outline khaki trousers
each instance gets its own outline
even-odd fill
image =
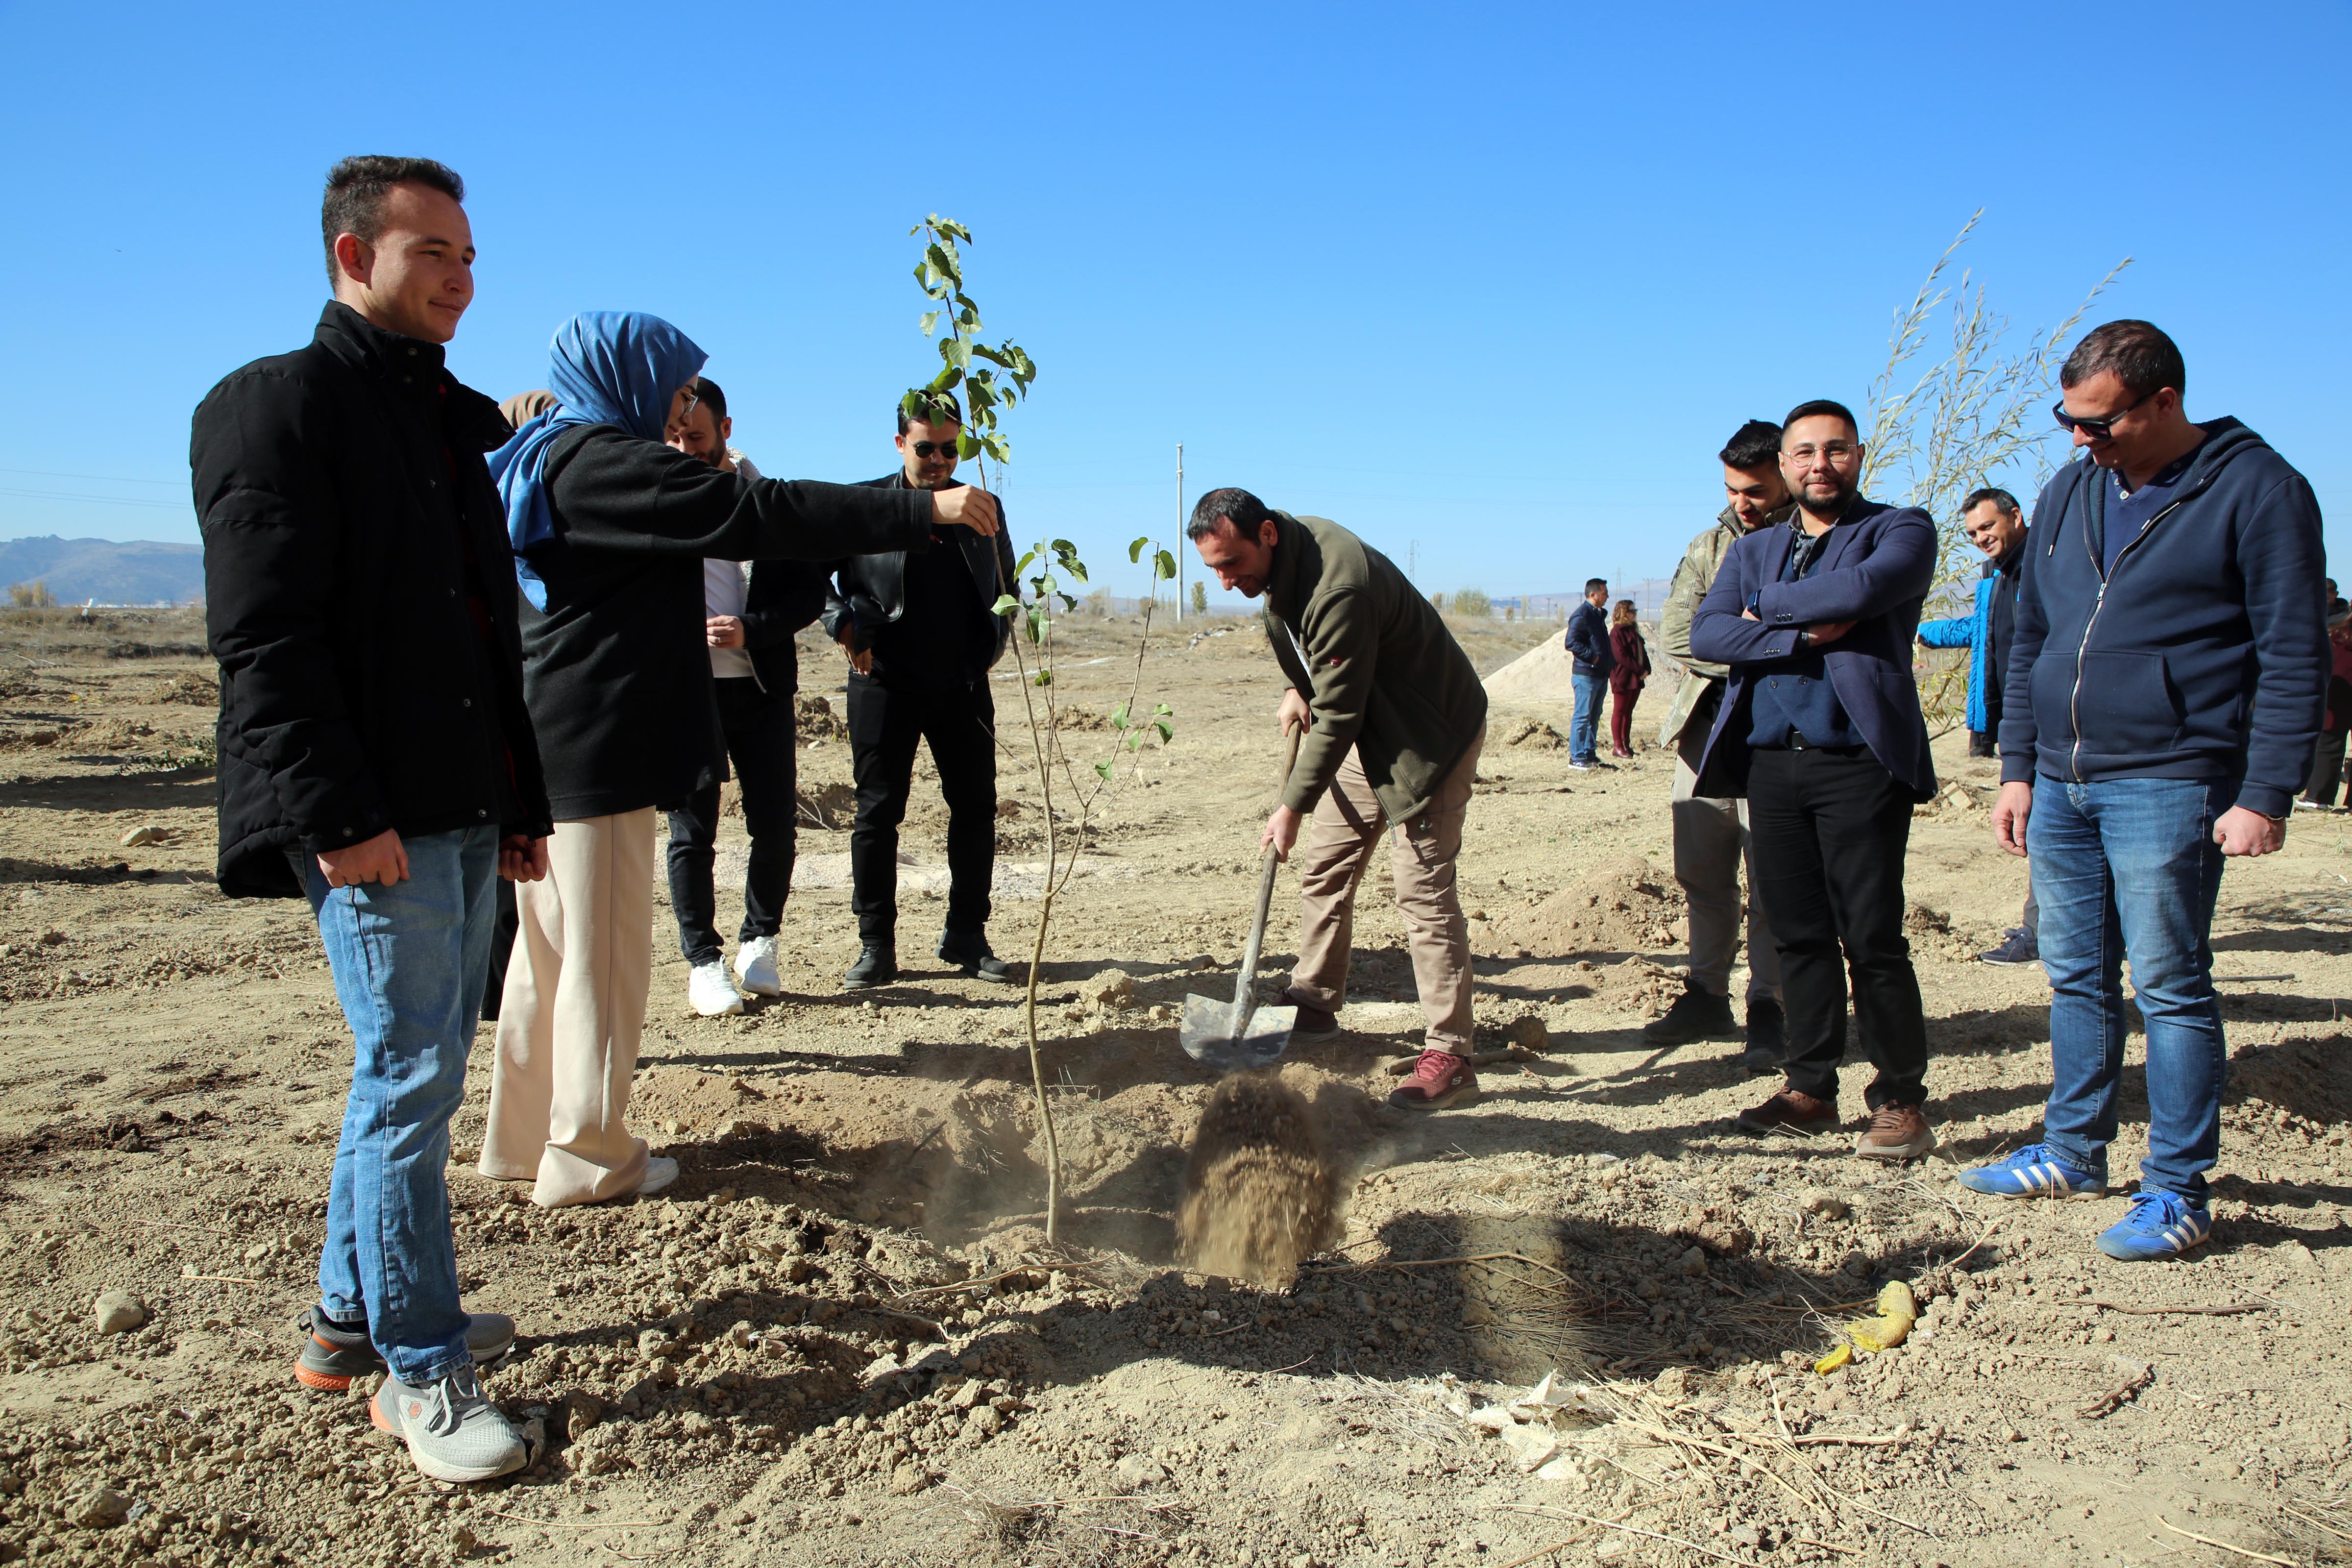
[[[1740,892],[1740,867],[1746,863],[1748,891],[1745,903],[1748,966],[1748,1000],[1779,996],[1780,986],[1779,956],[1758,889],[1748,800],[1696,796],[1695,762],[1703,752],[1706,733],[1686,731],[1679,743],[1674,778],[1671,809],[1675,877],[1685,891],[1688,909],[1688,979],[1691,984],[1716,996],[1728,996],[1731,968],[1738,946],[1743,903]]]
[[[557,824],[549,844],[549,875],[540,882],[517,884],[519,925],[502,994],[488,1119],[478,1171],[492,1179],[536,1181],[531,1199],[544,1208],[594,1202],[633,1194],[644,1180],[648,1147],[624,1126],[652,976],[651,921],[656,813],[649,809]]]
[[[1392,876],[1426,1023],[1425,1047],[1467,1055],[1472,1037],[1472,963],[1466,921],[1460,905],[1455,868],[1485,731],[1483,728],[1460,761],[1439,784],[1423,816],[1396,826],[1391,835]],[[1357,753],[1351,752],[1309,821],[1295,856],[1300,878],[1302,921],[1299,957],[1289,982],[1304,1001],[1334,1013],[1343,1005],[1350,958],[1354,900],[1360,878],[1384,825],[1383,815]]]

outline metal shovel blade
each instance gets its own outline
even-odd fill
[[[1287,1049],[1296,1020],[1296,1006],[1256,1007],[1244,1018],[1235,1004],[1192,994],[1184,997],[1180,1026],[1180,1043],[1189,1057],[1221,1072],[1263,1068],[1278,1060]]]

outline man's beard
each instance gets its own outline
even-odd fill
[[[1834,516],[1844,511],[1858,492],[1858,484],[1841,478],[1836,496],[1824,500],[1816,500],[1809,484],[1801,493],[1803,508],[1816,516]]]

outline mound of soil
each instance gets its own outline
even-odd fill
[[[1202,1272],[1254,1281],[1271,1289],[1287,1289],[1302,1261],[1337,1240],[1337,1186],[1307,1100],[1271,1074],[1237,1074],[1219,1083],[1202,1116],[1191,1149],[1176,1228],[1181,1253]]]
[[[1595,952],[1634,952],[1666,950],[1678,944],[1675,925],[1686,913],[1682,895],[1671,878],[1639,857],[1624,856],[1603,866],[1595,874],[1555,894],[1507,921],[1506,931],[1521,946],[1540,956],[1562,957]]]

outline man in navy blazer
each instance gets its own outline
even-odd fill
[[[1932,797],[1937,784],[1911,668],[1911,648],[1937,556],[1936,528],[1925,511],[1862,500],[1858,489],[1864,452],[1852,412],[1826,399],[1801,405],[1784,420],[1780,463],[1799,507],[1787,522],[1736,540],[1693,620],[1689,643],[1696,658],[1730,667],[1729,681],[1699,767],[1698,795],[1748,797],[1759,886],[1780,961],[1788,1034],[1784,1088],[1738,1120],[1742,1131],[1814,1133],[1837,1130],[1837,1070],[1845,1052],[1848,968],[1864,1050],[1877,1070],[1866,1097],[1872,1117],[1855,1152],[1890,1162],[1922,1157],[1936,1145],[1924,1116],[1926,1044],[1922,1004],[1903,928],[1905,858],[1913,805]]]

